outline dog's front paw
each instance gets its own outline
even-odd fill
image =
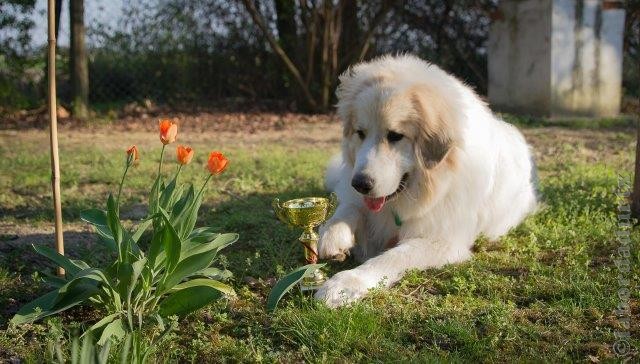
[[[325,259],[333,259],[341,261],[349,254],[349,250],[354,246],[354,235],[350,227],[346,223],[338,221],[334,223],[328,224],[320,229],[320,237],[318,249],[320,258]]]
[[[365,279],[361,273],[354,270],[348,270],[336,274],[322,285],[315,294],[315,298],[326,303],[330,307],[334,308],[354,302],[366,295],[369,289],[375,286]]]

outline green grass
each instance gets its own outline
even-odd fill
[[[224,264],[235,274],[232,283],[239,297],[231,302],[221,301],[181,320],[178,329],[158,352],[157,361],[334,362],[411,361],[585,361],[592,357],[607,361],[617,359],[611,348],[618,323],[613,312],[617,302],[618,274],[614,264],[616,217],[615,189],[619,173],[632,171],[634,132],[619,126],[609,129],[564,129],[569,135],[541,127],[527,130],[527,136],[537,150],[544,204],[541,210],[495,244],[479,239],[474,259],[465,263],[424,272],[412,271],[390,291],[375,291],[360,303],[333,311],[298,292],[286,297],[273,315],[264,310],[269,278],[278,277],[300,264],[303,250],[294,242],[298,233],[277,222],[269,205],[275,195],[284,198],[323,194],[322,183],[323,166],[339,145],[281,138],[250,139],[240,135],[213,135],[184,131],[184,139],[196,148],[196,158],[184,172],[184,180],[201,183],[207,149],[221,149],[230,157],[230,168],[210,185],[201,215],[201,223],[241,234],[239,242],[225,251]],[[12,133],[0,131],[0,298],[0,359],[17,357],[29,362],[40,362],[50,343],[69,340],[65,331],[96,321],[97,313],[89,308],[75,309],[59,317],[20,327],[8,327],[8,320],[18,307],[46,289],[38,280],[38,271],[51,269],[31,251],[28,242],[50,243],[52,217],[46,132],[29,131]],[[155,135],[99,129],[61,132],[62,189],[65,224],[74,233],[69,235],[67,253],[95,262],[107,260],[106,251],[100,248],[78,220],[80,210],[102,204],[108,192],[116,190],[127,145],[138,141],[142,159],[140,165],[131,171],[123,195],[125,216],[142,208],[155,171],[159,148]],[[640,348],[640,296],[635,289],[632,298],[632,345]],[[640,283],[638,231],[632,238],[632,281]],[[331,273],[354,266],[355,262],[329,264]],[[176,165],[167,163],[166,173]],[[173,147],[166,154],[174,159]]]

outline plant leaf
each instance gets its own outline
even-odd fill
[[[132,264],[132,270],[133,268],[131,280],[128,288],[127,295],[127,300],[130,300],[132,293],[134,290],[136,286],[138,280],[147,262],[147,258],[141,258]]]
[[[95,228],[98,235],[101,241],[105,243],[105,244],[111,251],[116,252],[117,252],[117,247],[115,241],[111,232],[107,226],[97,225],[96,224]]]
[[[67,257],[60,254],[52,248],[46,246],[38,245],[32,245],[35,251],[39,254],[46,257],[52,261],[58,265],[56,266],[62,267],[69,276],[72,277],[82,270],[88,268],[89,268],[88,264],[80,260],[72,260]]]
[[[161,208],[165,209],[167,211],[171,211],[171,203],[174,196],[174,192],[176,188],[176,183],[177,173],[174,177],[164,189],[161,194],[159,203]]]
[[[210,250],[215,248],[216,253],[220,251],[226,247],[234,243],[239,239],[239,235],[235,233],[229,233],[227,234],[219,234],[211,241],[207,243],[195,243],[191,241],[183,242],[181,256],[181,260],[185,259],[188,257],[201,252]]]
[[[192,241],[195,243],[203,243],[208,242],[214,240],[219,233],[217,228],[209,227],[200,227],[202,228],[197,228],[192,231],[187,240]]]
[[[193,186],[194,185],[190,185],[188,189],[186,194],[183,194],[181,198],[175,203],[171,212],[171,220],[175,222],[179,220],[179,217],[183,214],[185,207],[189,206],[192,202],[195,197],[195,190]]]
[[[160,208],[165,224],[162,234],[162,244],[164,251],[166,255],[165,260],[165,268],[167,272],[171,272],[175,267],[180,259],[181,241],[179,236],[174,228],[171,224],[167,215],[166,211]]]
[[[111,346],[111,342],[109,339],[102,347],[99,353],[98,354],[98,364],[104,364],[108,363],[108,360]]]
[[[125,257],[125,253],[122,248],[123,236],[123,229],[120,220],[119,221],[118,207],[114,198],[112,194],[110,194],[107,203],[107,223],[112,235],[114,239],[115,244],[118,250],[118,255],[121,260]]]
[[[143,221],[137,226],[136,230],[130,237],[130,241],[131,241],[133,245],[137,245],[137,243],[140,238],[153,222],[153,219],[148,219],[144,221]]]
[[[326,264],[310,264],[297,268],[280,279],[275,285],[268,296],[267,303],[267,311],[274,311],[278,303],[283,296],[301,280],[306,276],[312,273],[316,270],[324,266]]]
[[[155,231],[150,244],[148,252],[148,260],[151,264],[152,267],[156,267],[156,263],[161,263],[161,261],[156,262],[157,258],[161,255],[163,248],[163,239],[162,239],[164,232],[165,226],[159,231]]]
[[[21,308],[14,316],[10,322],[14,324],[22,324],[35,321],[40,317],[45,317],[41,316],[42,312],[46,312],[51,309],[58,295],[58,289],[47,293],[28,303]]]
[[[132,361],[129,360],[129,356],[131,349],[131,348],[133,341],[133,333],[129,332],[125,337],[124,343],[123,344],[120,350],[120,363],[123,364],[130,364]]]
[[[92,332],[94,332],[100,329],[120,316],[120,313],[114,313],[103,318],[86,330],[81,336],[82,337]]]
[[[85,336],[82,342],[81,350],[79,360],[80,363],[93,363],[95,358],[95,346],[93,343],[93,337],[90,335]]]
[[[89,209],[81,211],[80,216],[81,220],[82,220],[93,225],[100,226],[107,226],[107,215],[106,211],[98,209]]]
[[[52,307],[55,311],[50,314],[60,312],[59,308],[64,307],[66,309],[87,300],[94,295],[100,292],[100,288],[94,278],[96,277],[81,277],[73,280],[60,288],[57,296]]]
[[[185,259],[180,261],[173,272],[167,276],[162,288],[162,291],[166,292],[185,278],[196,272],[208,267],[212,262],[217,252],[216,247],[211,247],[210,250],[206,251],[190,256]]]
[[[190,277],[197,276],[202,276],[207,277],[212,279],[225,280],[230,279],[233,275],[232,271],[226,270],[222,270],[218,268],[213,267],[209,267],[194,273]]]
[[[176,203],[176,207],[180,207],[180,211],[173,219],[176,230],[181,239],[186,239],[192,232],[196,222],[199,209],[201,205],[204,193],[195,194],[193,187],[192,185],[186,196],[187,200],[183,201],[179,201]],[[182,206],[183,202],[185,206]]]
[[[22,307],[10,322],[17,324],[21,324],[35,321],[41,318],[63,311],[87,300],[100,291],[98,287],[89,277],[76,278],[55,291],[52,291],[42,296]]]
[[[82,220],[89,223],[93,225],[96,231],[100,238],[110,250],[117,251],[117,248],[114,239],[113,235],[108,225],[108,221],[107,212],[103,210],[97,209],[87,209],[89,210],[84,210],[79,214]]]
[[[161,316],[165,317],[173,315],[177,315],[182,316],[192,312],[208,304],[214,300],[223,296],[220,290],[207,286],[196,286],[194,287],[186,288],[175,292],[166,297],[159,305],[159,312]]]
[[[71,364],[77,364],[79,360],[79,356],[80,352],[79,347],[79,339],[78,337],[74,335],[72,339],[71,348]]]
[[[161,177],[162,176],[158,175],[155,180],[150,193],[149,198],[149,216],[156,214],[158,211],[158,207],[160,188],[160,181]]]
[[[118,318],[119,319],[114,320],[105,327],[97,344],[100,345],[104,345],[110,337],[114,337],[118,340],[121,340],[126,334],[124,326],[122,322],[122,319]]]
[[[45,277],[42,277],[43,281],[52,287],[57,288],[58,288],[62,286],[68,282],[68,280],[64,278],[59,277],[48,272],[45,271],[41,273],[43,273]]]
[[[118,263],[118,268],[117,272],[118,282],[116,288],[121,297],[125,297],[132,279],[133,271],[132,264],[127,262]]]
[[[199,286],[205,287],[209,287],[217,290],[226,295],[235,296],[235,292],[231,286],[227,285],[216,280],[205,278],[197,278],[179,284],[172,288],[171,292],[175,292],[181,290]]]
[[[165,330],[165,326],[164,321],[160,315],[156,313],[155,315],[154,313],[154,318],[155,318],[161,331],[163,331]]]

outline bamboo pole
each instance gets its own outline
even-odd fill
[[[54,208],[55,220],[55,239],[57,252],[64,256],[64,247],[62,225],[62,220],[60,190],[60,180],[59,161],[58,146],[57,123],[56,69],[55,62],[56,49],[55,18],[55,0],[48,0],[48,98],[48,102],[50,125],[51,170],[52,174],[51,182],[52,184]],[[64,276],[64,269],[58,267],[58,276]]]

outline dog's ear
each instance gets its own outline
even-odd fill
[[[455,125],[452,119],[452,112],[445,101],[436,93],[423,86],[410,88],[409,95],[415,112],[414,119],[416,131],[416,138],[415,149],[417,160],[421,163],[424,168],[429,169],[433,168],[443,160],[454,144],[455,138]]]
[[[359,94],[369,88],[382,82],[384,78],[382,74],[373,76],[364,69],[365,65],[356,65],[355,67],[351,67],[339,76],[339,84],[336,90],[337,101],[337,113],[343,124],[343,137],[349,137],[355,132],[354,127],[356,115],[354,104]]]

